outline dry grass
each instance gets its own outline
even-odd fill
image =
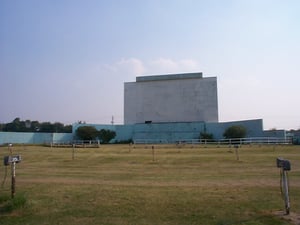
[[[74,161],[72,158],[72,149],[64,148],[51,148],[39,146],[13,146],[14,153],[22,155],[23,161],[17,165],[17,192],[25,196],[27,201],[25,206],[8,213],[1,212],[1,201],[0,205],[0,218],[1,224],[132,224],[216,224],[220,225],[231,224],[292,224],[296,221],[300,211],[299,201],[300,197],[300,148],[296,146],[261,146],[243,147],[239,150],[240,160],[236,160],[234,149],[213,147],[205,148],[191,148],[186,146],[179,149],[174,146],[155,146],[154,162],[151,146],[130,149],[128,145],[104,145],[100,148],[88,148],[76,149]],[[274,160],[279,156],[289,159],[292,165],[292,171],[290,172],[291,210],[295,214],[296,220],[285,220],[284,217],[278,216],[278,211],[283,213],[283,201],[280,196],[279,181],[279,172]],[[10,192],[10,181],[9,177],[0,191],[0,196],[8,196]],[[7,147],[0,147],[0,158],[8,154]],[[4,166],[0,167],[0,179],[4,178]]]

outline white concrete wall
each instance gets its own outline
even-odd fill
[[[169,80],[166,75],[165,79],[149,80],[134,82],[129,82],[124,84],[124,123],[126,124],[145,123],[145,121],[152,121],[153,123],[162,122],[191,122],[195,121],[214,122],[218,122],[218,110],[217,87],[217,81],[216,77],[203,78],[199,76],[184,78],[184,74],[180,74],[176,80],[176,75],[171,75]]]

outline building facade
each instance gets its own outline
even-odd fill
[[[218,122],[218,106],[217,83],[217,78],[213,77],[203,78],[202,73],[186,73],[182,74],[178,74],[136,77],[136,82],[126,82],[124,85],[124,124],[155,123],[186,122]]]

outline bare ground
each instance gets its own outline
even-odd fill
[[[294,212],[290,212],[290,214],[288,215],[284,214],[286,213],[282,211],[275,211],[277,212],[273,212],[273,215],[277,216],[282,219],[285,220],[294,225],[300,225],[300,214]]]

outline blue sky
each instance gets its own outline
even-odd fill
[[[245,120],[263,118],[265,129],[300,129],[299,87],[300,81],[300,44],[300,0],[205,0],[130,0],[126,1],[116,0],[105,1],[97,0],[0,0],[0,101],[1,105],[0,122],[9,122],[18,116],[22,119],[56,122],[71,124],[77,121],[109,124],[113,115],[115,124],[123,124],[123,82],[135,81],[136,76],[158,74],[190,72],[203,72],[205,77],[217,76],[218,82],[219,121]]]

